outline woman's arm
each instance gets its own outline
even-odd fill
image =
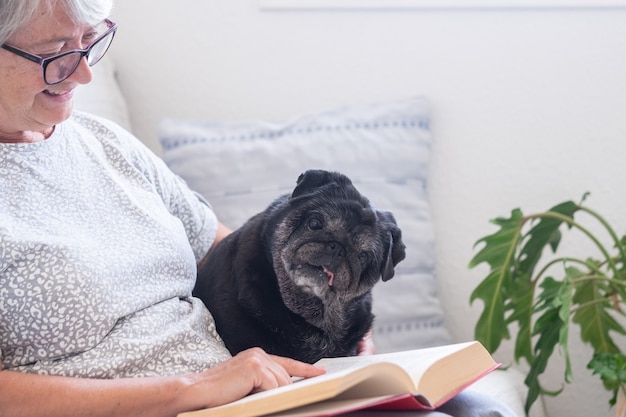
[[[214,241],[209,249],[207,253],[201,260],[198,264],[198,269],[205,263],[208,256],[218,243],[231,233],[233,231],[222,224],[223,223],[218,222],[218,226],[216,234]]]
[[[223,225],[222,223],[218,222],[218,226],[216,234],[215,239],[209,251],[209,252],[223,239],[233,231],[229,229],[229,228]]]
[[[99,416],[172,417],[179,413],[224,404],[240,398],[252,392],[262,391],[291,383],[291,376],[309,377],[322,374],[324,370],[295,360],[268,355],[256,347],[243,352],[231,359],[202,373],[179,376],[116,379],[106,380],[37,375],[10,371],[0,371],[0,416],[93,417]]]

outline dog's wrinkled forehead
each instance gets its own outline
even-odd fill
[[[369,207],[369,203],[368,199],[361,195],[352,183],[350,179],[341,173],[321,170],[308,170],[299,176],[296,187],[291,196],[291,200],[295,202],[300,199],[319,198],[321,202],[327,199],[336,201],[339,200],[358,202],[362,207]]]
[[[357,224],[373,226],[377,223],[377,215],[369,200],[356,189],[349,178],[340,173],[320,170],[308,170],[298,178],[297,185],[292,194],[289,202],[292,207],[298,207],[303,211],[310,212],[319,210],[342,219],[342,221]]]
[[[349,199],[340,199],[329,196],[318,195],[301,203],[299,211],[301,215],[306,216],[317,214],[321,214],[331,222],[335,221],[337,225],[342,224],[344,228],[350,228],[357,225],[371,227],[375,227],[378,223],[378,219],[377,212],[369,203],[365,205],[360,201]]]

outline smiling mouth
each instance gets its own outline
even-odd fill
[[[44,89],[44,93],[48,95],[55,96],[60,96],[65,95],[71,92],[72,90],[57,91],[45,90]]]

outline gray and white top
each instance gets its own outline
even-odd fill
[[[4,369],[46,374],[103,378],[178,374],[203,370],[228,358],[228,353],[216,332],[212,317],[202,303],[190,295],[196,278],[196,264],[207,252],[215,237],[217,220],[209,205],[135,138],[113,123],[82,113],[76,113],[68,120],[58,125],[51,137],[42,142],[26,144],[0,144],[0,356]]]

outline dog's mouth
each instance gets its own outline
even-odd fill
[[[333,286],[334,282],[334,273],[325,266],[322,266],[320,267],[322,271],[328,278],[328,286],[331,287]]]
[[[328,290],[336,290],[336,273],[327,266],[326,265],[304,264],[299,267],[294,269],[295,274],[291,275],[295,284],[305,291],[314,294],[320,298],[324,292],[324,287]]]

